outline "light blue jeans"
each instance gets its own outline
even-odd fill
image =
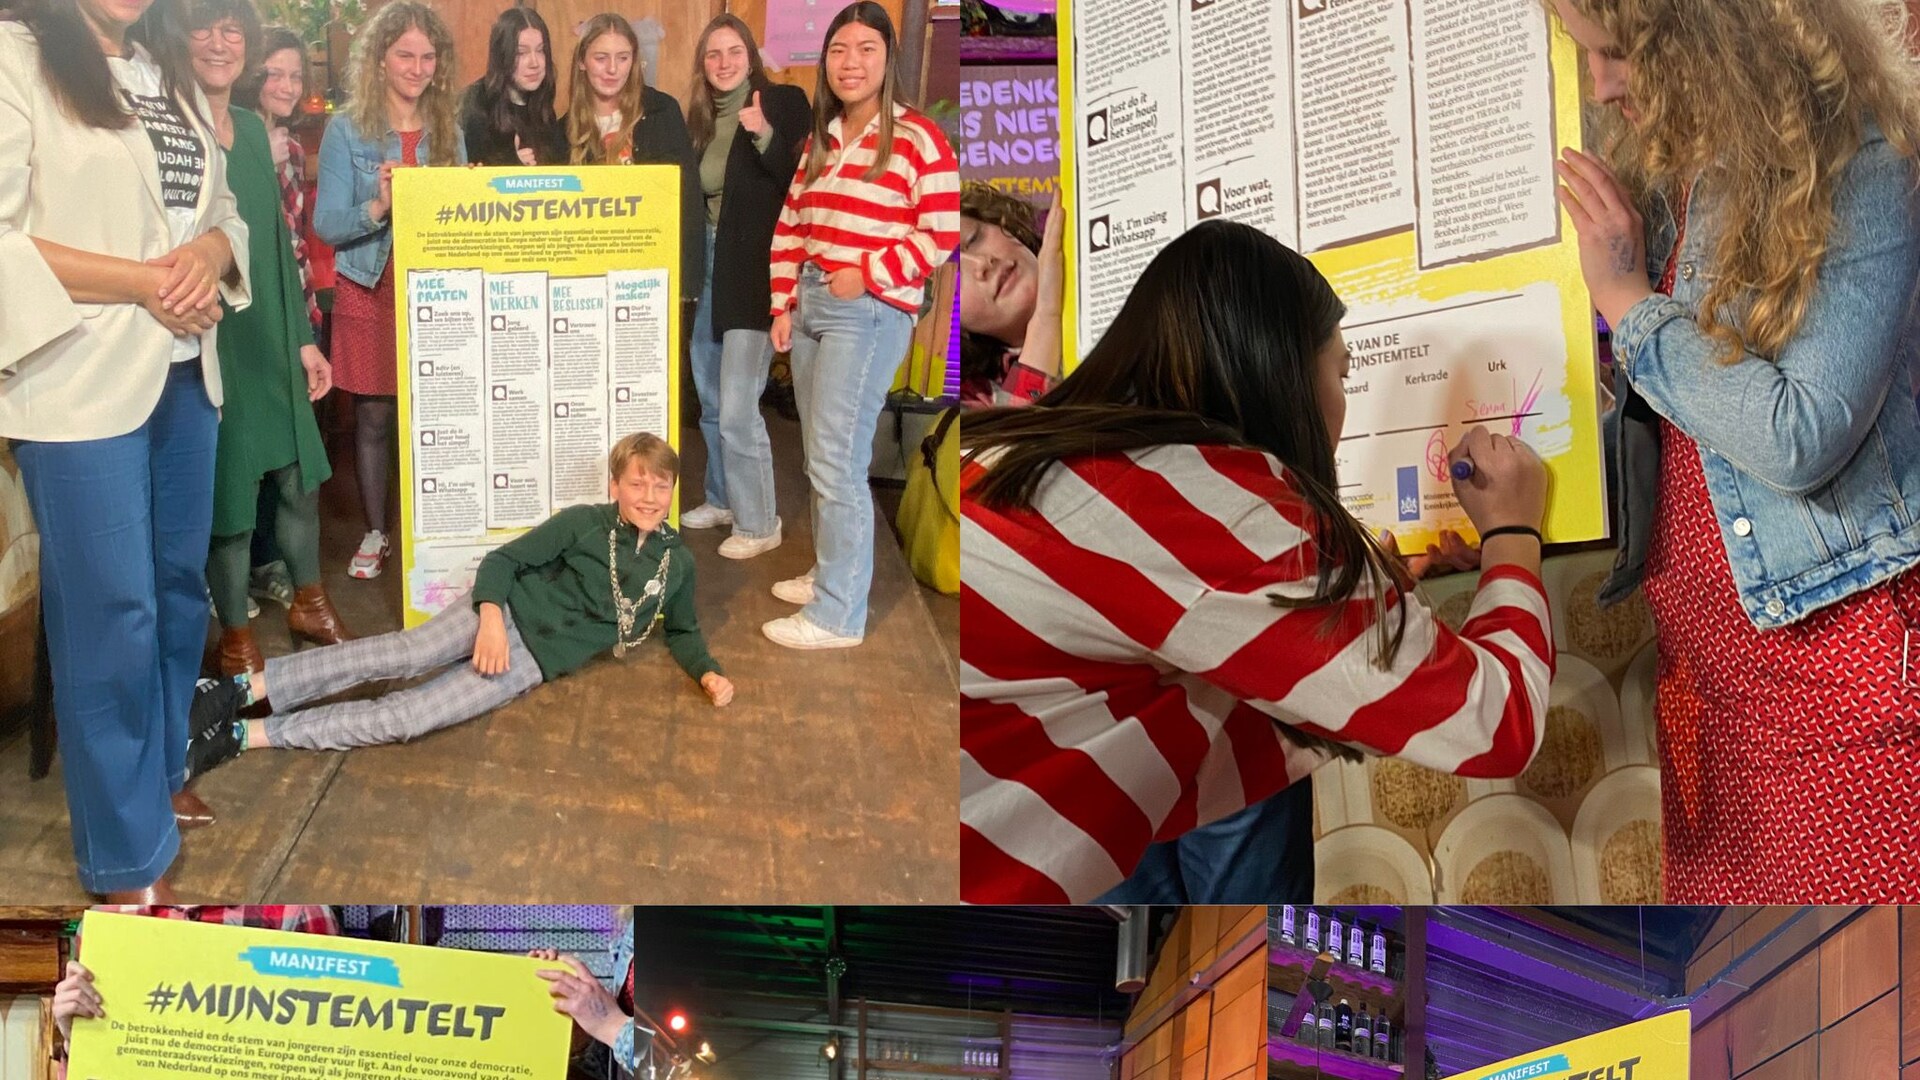
[[[810,484],[815,556],[814,600],[801,611],[810,623],[840,636],[864,637],[874,549],[874,515],[868,475],[878,418],[910,341],[915,318],[868,293],[847,301],[831,296],[818,265],[808,262],[800,274],[791,350],[794,387]]]
[[[689,349],[692,374],[701,408],[700,428],[706,450],[704,499],[708,504],[734,512],[733,534],[750,540],[771,536],[777,523],[771,445],[759,404],[769,374],[773,352],[768,332],[739,329],[725,331],[722,341],[714,342],[712,332],[714,227],[706,228],[707,274],[697,306]]]

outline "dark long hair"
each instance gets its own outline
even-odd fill
[[[490,130],[501,136],[519,136],[522,145],[532,146],[540,135],[528,128],[529,121],[544,118],[549,127],[558,122],[555,114],[556,74],[548,27],[537,10],[517,3],[503,11],[493,24],[489,38],[487,67],[484,76],[471,85],[467,105],[475,114],[486,117]],[[519,35],[528,28],[540,32],[546,63],[543,82],[527,96],[524,108],[512,102],[513,76],[517,61]]]
[[[259,112],[270,128],[277,121],[267,118],[260,106],[260,94],[266,80],[264,65],[267,60],[281,51],[294,50],[300,58],[303,89],[312,86],[307,44],[293,29],[284,26],[272,25],[261,28],[259,54],[252,59],[250,69],[244,77],[236,82],[233,93],[233,100],[244,107]],[[288,118],[288,124],[298,119],[301,102],[295,101],[295,115]]]
[[[123,129],[135,121],[120,98],[99,39],[73,0],[21,0],[13,6],[13,15],[33,33],[39,51],[41,74],[62,111],[76,122],[94,128]],[[195,82],[186,49],[186,30],[179,0],[155,0],[128,32],[128,41],[145,47],[160,69],[165,94],[193,110]]]
[[[838,13],[829,25],[823,41],[814,97],[811,147],[807,158],[805,178],[810,184],[824,170],[831,153],[829,124],[844,112],[844,106],[832,89],[827,57],[834,36],[842,28],[855,22],[881,33],[887,53],[886,67],[879,97],[879,128],[874,161],[863,177],[868,181],[876,180],[886,172],[893,148],[895,119],[893,109],[898,93],[898,44],[893,24],[885,8],[872,0],[857,0]],[[858,138],[860,132],[846,131],[842,133],[848,141]]]
[[[703,154],[713,138],[715,126],[715,109],[713,91],[705,76],[704,55],[713,33],[720,29],[730,29],[740,37],[747,51],[750,65],[746,83],[749,93],[766,90],[771,83],[765,73],[758,45],[750,27],[736,15],[724,12],[709,22],[699,37],[693,60],[693,75],[687,112],[688,127],[696,158]]]
[[[1396,603],[1404,582],[1371,534],[1338,501],[1333,446],[1316,394],[1316,356],[1337,333],[1346,308],[1314,265],[1269,236],[1245,224],[1216,220],[1202,223],[1170,243],[1147,266],[1108,329],[1078,370],[1030,408],[980,410],[963,419],[961,442],[970,459],[994,449],[991,466],[972,489],[973,498],[993,508],[1028,507],[1045,473],[1060,459],[1174,444],[1219,444],[1261,449],[1280,460],[1313,516],[1320,563],[1315,591],[1305,599],[1269,595],[1277,607],[1330,607],[1332,616],[1365,585],[1371,585],[1379,636],[1375,662],[1390,664],[1404,633],[1405,607]],[[1314,743],[1313,737],[1282,725],[1289,738]]]

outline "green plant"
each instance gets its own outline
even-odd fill
[[[365,0],[262,0],[262,13],[267,21],[290,27],[311,45],[326,41],[329,27],[336,22],[342,24],[351,35],[369,14]]]

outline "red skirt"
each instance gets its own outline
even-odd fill
[[[342,275],[336,279],[333,313],[332,364],[335,386],[357,395],[397,395],[397,372],[394,279],[393,265],[390,258],[375,288],[369,289]]]
[[[1663,420],[1659,502],[1644,587],[1658,629],[1659,669],[1656,707],[1662,772],[1665,902],[1675,904],[1911,903],[1920,897],[1920,633],[1920,571],[1911,571],[1821,609],[1791,626],[1761,632],[1752,625],[1739,602],[1696,443]]]

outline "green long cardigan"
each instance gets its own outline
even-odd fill
[[[307,390],[306,373],[300,362],[301,347],[315,343],[264,123],[252,111],[230,106],[234,127],[234,145],[227,153],[227,177],[248,232],[253,303],[243,311],[224,310],[218,338],[219,359],[225,392],[217,448],[213,536],[230,536],[255,529],[259,483],[269,472],[298,462],[303,491],[312,493],[332,474]]]

